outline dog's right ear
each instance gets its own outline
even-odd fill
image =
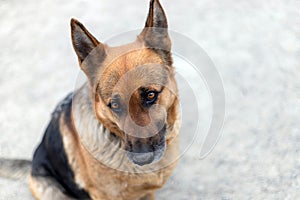
[[[168,32],[168,27],[167,18],[163,8],[159,1],[160,0],[151,0],[147,19],[143,30],[139,36],[144,42],[146,46],[147,47],[152,49],[160,55],[161,55],[168,65],[171,66],[173,61],[172,62],[171,49],[171,41]]]
[[[78,57],[81,69],[84,71],[91,83],[94,81],[97,69],[105,57],[106,54],[104,45],[101,43],[90,33],[88,31],[80,22],[75,19],[71,19],[71,31],[72,43],[75,51]]]

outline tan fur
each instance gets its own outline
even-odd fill
[[[66,195],[61,191],[61,187],[57,184],[55,180],[50,178],[39,178],[31,176],[29,177],[29,181],[30,191],[31,191],[34,198],[42,200],[52,200],[56,199],[63,200],[71,200],[74,198],[71,198]]]
[[[158,43],[158,38],[151,37],[151,32],[145,29],[133,43],[117,47],[110,47],[97,41],[78,21],[72,20],[72,34],[73,44],[79,60],[80,66],[90,80],[74,93],[71,120],[66,117],[64,112],[60,117],[59,125],[65,151],[70,165],[74,174],[74,178],[77,185],[87,191],[92,199],[105,200],[153,200],[155,191],[163,186],[175,167],[179,154],[179,140],[180,118],[178,107],[177,87],[174,75],[174,70],[170,56],[171,43],[167,34],[161,42],[168,54],[149,48],[149,42]],[[166,149],[159,161],[141,166],[135,164],[126,156],[125,147],[126,141],[135,138],[131,136],[124,137],[124,132],[135,131],[130,125],[135,124],[144,127],[149,125],[148,129],[141,129],[140,134],[146,138],[142,141],[147,142],[147,135],[151,131],[151,119],[155,122],[163,121],[164,113],[154,106],[150,117],[150,109],[142,108],[139,95],[136,89],[142,85],[160,92],[156,105],[166,110]],[[29,181],[31,191],[36,199],[70,199],[60,190],[60,185],[50,178],[37,178],[31,176]],[[113,93],[117,93],[128,99],[129,109],[128,113],[133,121],[129,123],[124,117],[116,117],[108,106]],[[159,17],[164,19],[165,15],[158,1],[152,0],[146,26],[155,26]],[[84,47],[87,52],[79,49],[81,41],[85,43]],[[165,29],[168,23],[165,21],[162,25]],[[88,54],[88,58],[84,59],[85,54]]]

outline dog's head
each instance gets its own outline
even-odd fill
[[[162,156],[166,148],[167,138],[166,133],[171,129],[174,124],[177,106],[177,98],[175,94],[177,91],[172,64],[171,49],[171,43],[168,34],[166,16],[158,0],[151,0],[149,12],[144,29],[134,42],[129,44],[117,47],[110,47],[100,42],[88,32],[86,28],[80,23],[73,19],[71,20],[72,38],[74,48],[78,57],[81,68],[87,76],[89,82],[91,98],[93,102],[95,114],[100,122],[114,134],[121,138],[124,142],[127,157],[134,163],[140,165],[148,164],[159,160]]]

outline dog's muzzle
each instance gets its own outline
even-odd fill
[[[142,166],[143,165],[150,164],[154,159],[154,154],[153,152],[141,153],[137,153],[127,152],[127,155],[132,161],[133,162],[138,165]]]
[[[160,160],[164,153],[166,148],[166,142],[165,138],[166,132],[165,126],[159,133],[152,137],[144,138],[139,138],[128,135],[126,135],[126,154],[129,159],[129,160],[138,165],[142,166],[147,164],[154,163]]]
[[[141,166],[152,163],[159,161],[161,157],[162,157],[165,150],[165,141],[164,144],[160,146],[155,151],[145,152],[134,152],[126,151],[126,154],[129,159],[130,160],[134,163]]]

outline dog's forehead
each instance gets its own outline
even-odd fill
[[[164,65],[161,58],[150,50],[148,49],[141,49],[135,50],[117,56],[114,60],[112,59],[111,63],[107,63],[106,67],[103,71],[100,78],[99,83],[100,94],[104,100],[110,99],[113,93],[132,93],[137,89],[141,87],[145,87],[153,85],[163,86],[167,83],[168,75],[168,67]]]

